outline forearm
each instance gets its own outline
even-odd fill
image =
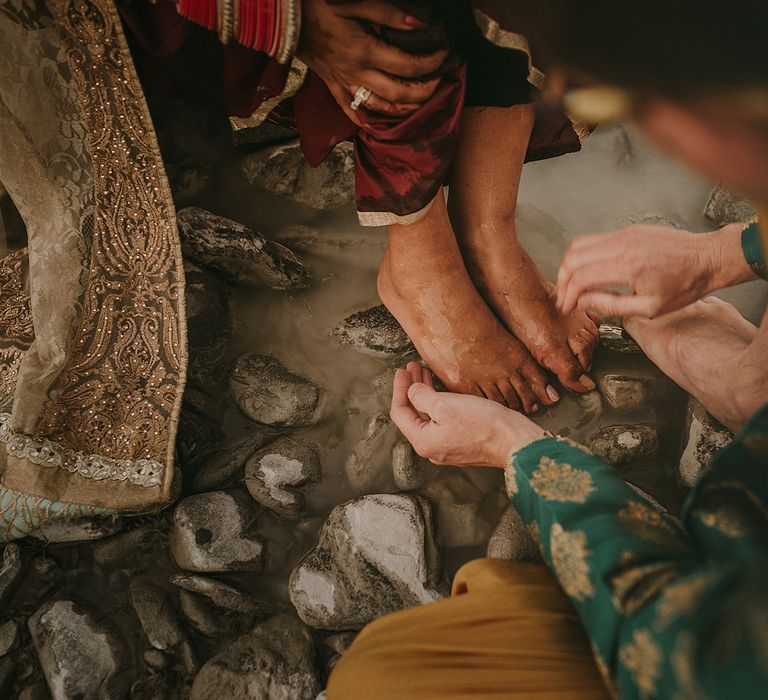
[[[705,244],[707,259],[708,280],[706,293],[712,292],[752,280],[758,279],[755,268],[747,259],[742,241],[742,234],[746,225],[742,223],[735,223],[708,234]]]

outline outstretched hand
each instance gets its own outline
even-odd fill
[[[712,272],[710,237],[706,234],[696,234],[660,226],[634,225],[614,232],[579,236],[572,241],[562,261],[558,276],[556,289],[558,310],[567,315],[577,307],[602,316],[652,318],[683,307],[699,299],[710,291]],[[630,294],[615,291],[616,287],[629,288]]]
[[[448,54],[448,50],[441,50],[425,55],[407,53],[383,41],[371,27],[385,27],[396,30],[409,31],[426,28],[426,23],[391,4],[382,0],[363,0],[356,2],[337,0],[302,0],[302,29],[297,54],[312,70],[322,78],[338,103],[352,121],[360,125],[357,115],[349,106],[359,87],[366,87],[373,93],[364,105],[372,111],[404,116],[413,112],[430,98],[439,85],[440,77],[432,77],[440,69]]]
[[[396,370],[390,417],[419,455],[439,465],[505,467],[508,455],[545,436],[546,432],[522,414],[504,407],[498,403],[474,396],[443,392],[438,392],[434,389],[431,372],[413,361],[404,369]]]

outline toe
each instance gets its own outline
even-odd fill
[[[584,370],[579,361],[569,348],[564,347],[560,351],[549,356],[543,363],[546,368],[555,373],[562,385],[578,393],[583,393],[594,388],[594,382],[589,388],[590,379],[585,375]]]
[[[509,381],[514,388],[522,404],[525,413],[533,413],[537,411],[539,404],[537,398],[528,382],[518,374],[516,373],[510,376]]]
[[[585,371],[589,371],[596,342],[593,337],[586,329],[582,329],[568,338],[568,345],[571,351],[578,361],[581,367]]]
[[[498,388],[505,400],[506,405],[511,409],[516,410],[520,410],[521,404],[514,386],[507,380],[499,380],[497,383]]]
[[[521,374],[524,380],[531,388],[538,402],[543,405],[552,405],[558,401],[559,397],[553,387],[551,387],[550,379],[542,368],[537,364],[533,362],[525,366],[521,369]]]
[[[488,399],[504,405],[508,405],[504,396],[494,382],[488,382],[479,386],[484,396]]]

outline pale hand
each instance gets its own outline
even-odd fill
[[[567,315],[577,307],[600,316],[652,318],[683,307],[701,298],[711,291],[717,263],[714,259],[718,233],[697,234],[659,226],[633,225],[614,232],[579,236],[572,241],[562,261],[558,276],[556,289],[558,310]],[[615,291],[616,287],[628,288],[631,293]]]
[[[504,467],[509,455],[546,436],[546,432],[522,414],[502,406],[496,402],[474,396],[435,391],[431,373],[413,361],[406,369],[399,369],[395,376],[390,417],[419,455],[438,465]]]
[[[406,116],[416,110],[431,97],[440,82],[439,78],[424,80],[419,78],[437,73],[449,53],[444,49],[428,55],[412,55],[390,45],[380,39],[367,29],[372,25],[384,26],[404,31],[425,28],[424,22],[382,0],[362,0],[357,2],[338,0],[302,0],[302,27],[297,56],[322,78],[337,102],[353,122],[360,124],[356,112],[349,107],[358,88],[365,87],[373,92],[365,106],[373,111]]]

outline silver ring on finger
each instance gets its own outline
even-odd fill
[[[365,104],[370,97],[371,97],[373,93],[369,88],[361,86],[357,90],[354,95],[354,99],[350,102],[350,108],[355,111]]]

